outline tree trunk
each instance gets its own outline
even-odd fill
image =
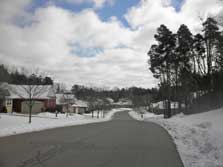
[[[175,86],[175,102],[176,100],[179,104],[178,90],[178,66],[175,70],[175,75],[176,79]]]
[[[171,116],[171,105],[170,107],[171,103],[171,89],[170,74],[170,68],[168,64],[167,69],[167,118],[170,118]]]
[[[196,70],[196,60],[194,54],[193,56],[193,64],[194,68],[193,66],[194,70],[193,72],[194,72],[195,75],[197,71]]]
[[[99,118],[99,110],[98,108],[97,114],[97,118]]]
[[[66,117],[68,117],[68,108],[69,108],[68,104],[66,104]]]
[[[212,51],[211,47],[212,49],[211,43],[209,40],[206,45],[207,45],[207,60],[208,72],[209,86],[209,91],[211,91],[213,87],[213,83],[212,72],[212,56],[211,49]]]
[[[32,111],[32,104],[30,103],[32,103],[30,99],[29,104],[29,123],[31,123],[31,119]]]

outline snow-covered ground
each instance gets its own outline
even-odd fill
[[[169,133],[172,137],[176,144],[181,157],[185,167],[223,167],[223,109],[215,110],[203,113],[191,115],[187,116],[182,114],[176,115],[169,119],[164,119],[160,116],[156,116],[150,113],[145,114],[144,119],[141,119],[140,115],[132,110],[129,114],[133,117],[138,120],[151,121],[159,124],[165,128]]]
[[[22,114],[0,114],[0,137],[24,133],[29,132],[37,131],[54,128],[59,127],[84,124],[100,122],[107,121],[111,120],[113,115],[117,112],[125,111],[131,109],[123,108],[119,108],[117,109],[113,109],[105,114],[105,116],[103,119],[100,115],[100,118],[96,118],[96,112],[94,112],[95,114],[93,119],[90,114],[88,115],[81,115],[77,114],[69,115],[67,118],[66,114],[60,114],[56,117],[55,118],[55,114],[49,113],[41,113],[37,115],[33,115],[31,124],[28,123],[28,115]]]
[[[152,113],[148,112],[144,112],[143,117],[142,116],[139,112],[132,111],[131,110],[128,114],[133,118],[137,120],[143,121],[144,120],[148,119],[148,118],[163,117],[163,115],[156,115]]]

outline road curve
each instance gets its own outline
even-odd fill
[[[174,143],[168,133],[161,127],[153,123],[136,121],[129,116],[127,112],[115,113],[113,120],[108,122],[99,123],[76,126],[60,128],[25,134],[0,138],[0,167],[183,167],[183,165]]]

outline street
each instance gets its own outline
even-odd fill
[[[129,116],[127,112],[121,112],[115,114],[112,121],[84,125],[60,128],[38,132],[36,132],[0,138],[0,167],[66,167],[68,166],[73,167],[183,167],[182,161],[170,136],[163,128],[153,123],[136,121]]]

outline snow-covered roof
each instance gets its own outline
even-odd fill
[[[152,103],[152,107],[155,108],[161,109],[165,109],[164,105],[164,101],[160,101],[156,103]]]
[[[3,86],[7,89],[9,93],[9,94],[8,98],[13,99],[29,99],[31,97],[33,99],[45,99],[56,98],[55,93],[52,85],[21,85],[7,84]]]
[[[110,103],[114,103],[114,100],[111,98],[106,98],[106,100]]]
[[[152,103],[152,107],[155,108],[161,109],[165,109],[165,106],[164,101],[160,101],[156,103]],[[178,109],[179,107],[179,102],[171,102],[171,109]],[[183,104],[181,104],[181,107],[183,108],[186,106]]]
[[[82,107],[87,108],[88,106],[87,102],[80,100],[76,100],[74,104],[73,103],[72,107]]]
[[[67,94],[59,93],[60,94],[56,94],[56,104],[58,104],[58,105],[70,103],[70,104],[74,103],[75,99],[75,95],[71,94]]]

